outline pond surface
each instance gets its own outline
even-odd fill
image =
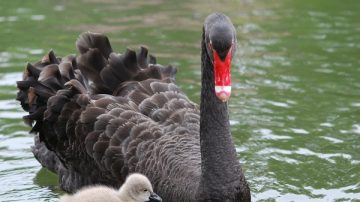
[[[35,62],[52,49],[60,56],[76,53],[74,43],[79,34],[84,31],[104,32],[109,36],[115,50],[122,53],[126,47],[136,48],[144,43],[157,58],[159,63],[166,64],[170,63],[178,67],[177,82],[193,101],[199,102],[200,82],[200,40],[202,22],[211,11],[222,11],[232,19],[238,34],[238,48],[232,70],[234,89],[230,104],[232,131],[246,176],[250,184],[254,201],[360,201],[360,27],[360,2],[356,0],[339,1],[317,0],[234,0],[228,1],[202,0],[194,2],[187,0],[180,1],[146,0],[139,1],[93,0],[71,1],[41,0],[1,0],[0,5],[0,186],[0,201],[57,201],[62,192],[57,185],[57,176],[42,168],[33,157],[30,148],[33,143],[32,135],[28,134],[29,128],[23,124],[21,117],[25,114],[15,100],[16,92],[15,81],[21,79],[21,73],[27,62]]]

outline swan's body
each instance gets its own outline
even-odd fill
[[[101,186],[101,185],[83,188],[76,193],[72,195],[66,195],[60,198],[60,202],[148,202],[152,201],[156,202],[161,202],[161,198],[156,195],[153,191],[152,186],[150,182],[146,176],[137,173],[129,175],[126,180],[119,190],[114,189],[106,186]]]
[[[198,105],[190,101],[174,82],[176,69],[170,66],[165,67],[157,64],[155,58],[149,55],[144,47],[138,53],[128,50],[123,56],[113,53],[109,41],[104,35],[88,33],[83,34],[76,43],[80,53],[78,57],[70,56],[60,59],[51,52],[34,66],[29,64],[24,74],[24,80],[18,82],[19,93],[17,99],[21,101],[22,107],[31,113],[23,119],[30,124],[36,121],[31,131],[38,133],[40,141],[36,141],[33,152],[42,165],[59,174],[60,185],[64,190],[72,192],[86,185],[103,184],[120,187],[128,173],[138,172],[148,176],[158,194],[166,201],[250,201],[250,192],[236,155],[231,138],[226,100],[230,97],[230,66],[236,43],[235,29],[228,18],[218,13],[209,16],[205,21],[202,43],[202,89],[200,110]]]

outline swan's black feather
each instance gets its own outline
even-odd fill
[[[109,41],[107,37],[105,35],[97,33],[92,33],[88,32],[81,35],[80,36],[78,40],[76,41],[76,45],[80,53],[80,54],[84,54],[90,50],[91,49],[98,49],[102,54],[104,58],[108,58],[110,53],[113,52]]]
[[[39,74],[40,76],[41,70],[42,69],[37,68],[31,64],[29,63],[28,62],[26,69],[27,73],[24,73],[28,75],[26,76],[33,76],[34,78],[38,78]]]
[[[194,134],[186,134],[181,137],[172,137],[173,124],[183,124],[184,120],[180,117],[187,113],[193,113],[198,114],[198,107],[189,100],[173,82],[175,78],[176,69],[171,66],[164,67],[157,64],[155,58],[148,54],[148,50],[142,46],[138,52],[128,50],[122,55],[113,53],[108,39],[104,35],[85,33],[78,39],[77,44],[80,55],[76,57],[68,56],[63,59],[56,57],[53,50],[39,62],[34,65],[28,64],[24,76],[24,80],[18,82],[19,93],[18,98],[22,103],[24,109],[31,113],[23,118],[40,123],[31,130],[39,133],[41,139],[45,144],[54,161],[47,161],[48,156],[40,154],[39,150],[33,150],[36,156],[43,165],[58,173],[62,188],[71,192],[85,185],[103,183],[119,187],[129,172],[140,172],[148,174],[155,186],[162,184],[174,186],[183,171],[177,172],[168,169],[182,170],[177,166],[184,167],[183,163],[187,161],[187,166],[195,158],[193,171],[185,171],[193,173],[194,177],[200,172],[199,157],[198,130],[193,130]],[[181,157],[188,160],[176,162],[176,157],[170,156],[176,153],[177,148],[192,154],[188,157]],[[163,197],[170,199],[175,196],[168,193],[162,193]],[[158,175],[168,176],[164,183]],[[187,149],[175,147],[175,143],[182,145]],[[190,132],[185,129],[177,131],[184,133]],[[34,105],[39,110],[30,110]],[[152,170],[156,171],[156,175],[151,175]],[[190,144],[189,138],[195,142]],[[191,195],[182,197],[194,197]],[[39,142],[35,145],[43,144]]]
[[[166,201],[195,201],[199,199],[198,191],[200,185],[201,171],[200,138],[200,113],[198,105],[190,101],[175,83],[176,68],[172,66],[163,66],[156,63],[156,58],[150,54],[145,47],[141,47],[139,51],[128,50],[123,54],[114,53],[108,39],[105,35],[87,32],[81,35],[76,43],[80,56],[69,55],[63,58],[57,58],[52,50],[44,56],[42,60],[34,65],[28,64],[24,73],[23,80],[17,82],[18,90],[17,99],[21,102],[22,108],[30,113],[23,119],[30,125],[37,123],[32,126],[32,132],[39,133],[32,151],[41,164],[59,175],[60,187],[69,192],[73,192],[82,187],[93,184],[105,184],[116,187],[120,186],[129,173],[138,172],[148,176],[154,186],[154,190]]]

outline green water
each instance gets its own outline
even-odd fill
[[[163,65],[170,63],[178,67],[177,82],[194,101],[199,102],[200,82],[200,40],[202,21],[212,11],[222,11],[231,18],[238,32],[238,47],[232,71],[233,81],[233,95],[230,102],[232,132],[246,176],[250,184],[254,201],[360,201],[360,12],[360,2],[356,0],[337,1],[333,0],[234,0],[228,1],[202,0],[194,2],[188,0],[178,1],[146,0],[138,1],[95,0],[70,1],[39,0],[1,0],[0,8],[0,201],[56,201],[62,193],[57,184],[57,177],[41,167],[33,157],[30,150],[33,140],[21,118],[25,114],[14,99],[16,95],[15,81],[21,79],[21,72],[27,62],[35,62],[52,48],[59,56],[76,53],[74,43],[78,35],[84,31],[104,32],[109,36],[115,50],[123,52],[126,47],[134,48],[145,44]]]

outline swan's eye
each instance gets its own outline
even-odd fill
[[[143,192],[147,192],[148,190],[147,189],[143,189]]]
[[[213,49],[212,42],[211,40],[208,44],[209,48],[212,49]]]

